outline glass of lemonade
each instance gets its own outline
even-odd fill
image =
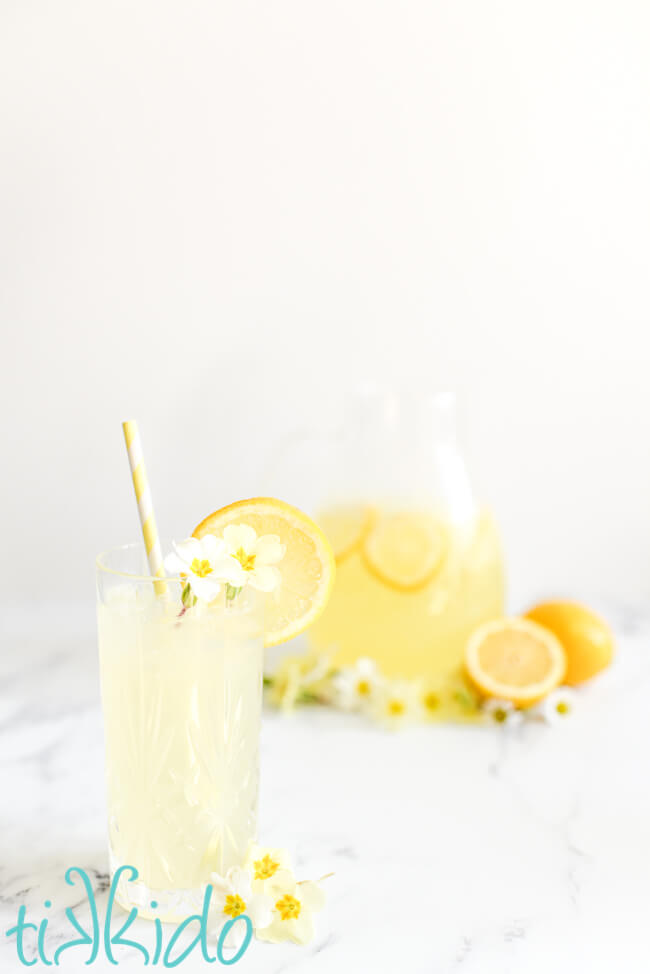
[[[229,601],[225,587],[211,604],[199,603],[186,610],[181,599],[183,580],[169,577],[162,583],[149,575],[144,545],[136,544],[108,551],[97,558],[98,630],[102,700],[104,711],[109,844],[111,875],[123,864],[137,868],[139,879],[130,882],[128,870],[123,873],[115,897],[127,911],[136,906],[140,915],[178,921],[201,908],[206,885],[214,872],[224,875],[231,866],[242,864],[256,832],[263,665],[264,599],[250,586]]]

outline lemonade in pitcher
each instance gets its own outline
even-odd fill
[[[327,608],[311,630],[310,641],[318,651],[331,650],[335,663],[349,663],[362,656],[371,656],[385,675],[411,678],[424,677],[443,680],[460,666],[467,638],[480,622],[503,613],[504,588],[502,555],[495,523],[489,511],[481,510],[469,524],[455,524],[441,515],[421,510],[382,509],[372,505],[356,505],[325,510],[317,519],[332,542],[337,561],[337,579]]]
[[[346,406],[343,429],[329,441],[336,444],[323,466],[321,498],[311,501],[317,520],[332,544],[337,562],[337,578],[328,606],[309,632],[309,643],[316,652],[329,654],[335,665],[349,664],[364,656],[376,661],[383,676],[425,680],[440,695],[439,717],[459,716],[451,702],[462,687],[462,658],[468,637],[479,623],[504,614],[504,569],[499,533],[491,512],[475,496],[457,433],[456,404],[451,393],[429,394],[417,391],[398,394],[365,391]]]

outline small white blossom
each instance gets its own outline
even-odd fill
[[[330,686],[333,704],[343,710],[352,711],[368,708],[383,682],[375,662],[368,658],[360,658],[353,666],[343,667],[332,677]]]
[[[244,582],[238,584],[249,584],[254,588],[264,592],[271,592],[280,584],[281,578],[280,572],[276,565],[285,556],[286,548],[277,535],[265,535],[258,537],[256,532],[250,525],[228,525],[224,530],[223,535],[227,553],[237,560],[244,572]]]
[[[496,698],[492,698],[483,703],[483,710],[493,721],[499,724],[513,727],[520,723],[523,719],[521,711],[515,708],[512,702]]]
[[[251,873],[239,867],[231,867],[223,878],[216,872],[210,876],[213,889],[211,907],[216,916],[218,932],[228,921],[245,913],[250,919],[254,929],[265,928],[271,923],[273,902],[271,898],[263,893],[252,892],[252,882]],[[245,935],[246,927],[244,923],[233,924],[225,939],[224,946],[238,948],[241,944]]]
[[[221,583],[225,582],[233,586],[238,587],[244,584],[246,576],[239,562],[229,554],[226,543],[212,535],[206,535],[200,539],[192,537],[178,544],[173,543],[174,551],[167,555],[164,562],[165,569],[172,574],[177,574],[184,578],[196,597],[206,602],[212,602],[220,591]]]
[[[325,894],[317,883],[310,881],[296,882],[291,872],[287,870],[279,870],[269,884],[268,888],[273,904],[270,923],[266,928],[256,929],[257,939],[277,943],[289,940],[298,944],[307,944],[314,937],[314,925],[313,914],[323,908],[325,901]]]
[[[546,698],[538,705],[537,712],[541,718],[550,724],[556,724],[561,723],[571,716],[574,711],[576,702],[576,694],[569,688],[565,687],[561,687],[548,694]]]
[[[253,843],[250,847],[244,867],[252,874],[252,887],[255,892],[266,892],[270,884],[275,881],[276,874],[280,871],[291,871],[291,863],[289,854],[286,849],[273,847],[263,847]]]
[[[325,696],[329,683],[328,676],[331,666],[329,658],[325,656],[302,655],[284,657],[271,677],[270,700],[288,714],[296,704],[307,698],[319,698]]]
[[[444,697],[444,689],[438,682],[430,681],[426,681],[419,684],[419,700],[422,713],[426,719],[434,719],[438,716]]]
[[[385,724],[394,728],[414,719],[420,715],[419,689],[416,683],[405,681],[393,681],[382,684],[377,690],[372,700],[372,712],[376,719]]]

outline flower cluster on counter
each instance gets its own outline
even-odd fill
[[[259,940],[275,943],[289,941],[301,945],[308,943],[314,937],[314,914],[322,910],[326,897],[319,883],[328,876],[318,881],[303,880],[297,881],[293,873],[288,852],[284,849],[268,848],[253,845],[243,867],[232,867],[223,877],[215,873],[211,876],[212,890],[211,908],[217,934],[231,921],[245,915],[249,918],[255,936]],[[246,924],[234,923],[225,937],[225,947],[239,949],[246,934]]]
[[[265,677],[266,697],[270,705],[288,714],[301,705],[323,705],[347,712],[359,713],[386,727],[395,728],[411,723],[446,720],[494,723],[511,727],[525,720],[554,724],[563,722],[575,711],[577,694],[569,687],[559,686],[536,705],[522,709],[515,706],[511,701],[494,697],[486,698],[477,693],[461,671],[443,683],[424,680],[392,680],[383,676],[375,661],[369,658],[362,658],[350,666],[334,667],[327,656],[286,656],[272,674]]]

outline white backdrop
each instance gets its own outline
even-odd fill
[[[209,509],[264,488],[258,473],[284,432],[306,424],[326,425],[340,412],[342,396],[362,379],[456,388],[466,400],[470,449],[485,492],[501,517],[515,593],[609,594],[631,604],[650,591],[650,486],[648,354],[650,228],[650,7],[642,0],[553,0],[539,5],[510,0],[396,0],[112,1],[3,0],[0,10],[0,359],[3,436],[1,600],[12,605],[37,600],[92,601],[94,552],[137,536],[137,522],[120,429],[122,418],[139,418],[162,531],[183,536]]]

